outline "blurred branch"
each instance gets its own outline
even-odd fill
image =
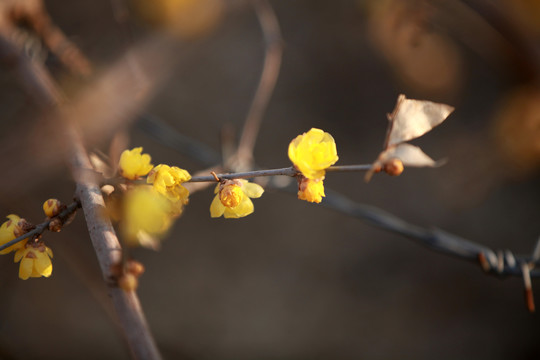
[[[252,3],[255,9],[263,34],[266,46],[265,58],[263,68],[257,89],[246,119],[236,155],[232,160],[236,162],[232,168],[245,169],[250,168],[253,158],[253,151],[262,120],[263,115],[267,107],[275,87],[279,73],[282,59],[283,45],[279,23],[273,9],[267,0],[253,0]]]
[[[22,84],[37,103],[43,106],[53,106],[62,102],[63,98],[59,90],[43,65],[33,60],[23,52],[23,48],[24,44],[17,42],[17,37],[12,35],[17,31],[14,27],[0,27],[0,59],[6,65],[14,67],[22,81]]]
[[[137,122],[138,127],[147,134],[155,138],[162,144],[197,161],[206,167],[209,167],[221,162],[221,158],[219,154],[209,147],[180,133],[180,132],[170,126],[154,115],[150,114],[145,114],[140,116]]]
[[[109,219],[103,216],[104,202],[99,185],[92,177],[84,176],[84,171],[93,171],[87,154],[79,140],[74,136],[72,170],[77,181],[77,188],[76,193],[80,200],[86,220],[90,236],[105,280],[109,285],[109,292],[112,299],[129,348],[134,358],[139,359],[160,359],[161,357],[150,332],[137,295],[134,291],[128,292],[112,284],[114,277],[111,270],[113,266],[121,261],[122,251],[120,244]]]
[[[75,201],[69,205],[55,217],[51,218],[40,224],[36,225],[34,229],[6,243],[0,246],[0,251],[1,251],[25,239],[36,236],[41,235],[45,230],[49,228],[49,224],[55,219],[59,219],[63,222],[80,207],[80,203],[77,201]]]
[[[68,129],[67,134],[71,142],[72,160],[72,172],[77,184],[76,194],[80,200],[86,220],[90,236],[104,277],[108,284],[109,292],[116,309],[117,315],[129,348],[134,358],[141,359],[157,359],[161,358],[147,325],[146,320],[136,293],[125,291],[112,283],[113,277],[111,266],[120,262],[122,250],[110,221],[102,216],[104,201],[98,184],[94,176],[87,176],[94,172],[82,143],[72,123],[62,122]],[[61,110],[62,100],[60,93],[54,81],[47,70],[42,64],[33,61],[26,56],[18,45],[9,41],[5,27],[0,33],[0,56],[8,55],[14,57],[23,83],[38,100]],[[69,118],[70,112],[66,112],[64,116]]]
[[[11,13],[12,20],[16,23],[26,23],[43,41],[47,47],[60,61],[65,66],[73,73],[84,77],[90,75],[92,69],[89,61],[81,52],[52,21],[45,8],[42,0],[35,0],[31,1],[25,0],[14,4]]]

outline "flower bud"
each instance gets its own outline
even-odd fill
[[[384,171],[388,174],[392,176],[398,176],[403,172],[404,168],[404,166],[401,160],[396,158],[393,158],[384,164]]]
[[[137,277],[139,277],[144,273],[145,269],[143,264],[135,260],[128,260],[127,265],[127,271]]]
[[[47,217],[51,218],[58,215],[60,212],[61,205],[62,205],[60,201],[56,199],[49,199],[43,203],[43,210]]]
[[[124,290],[124,291],[129,292],[136,290],[138,285],[138,280],[136,276],[134,274],[130,273],[124,273],[118,280],[118,286]]]

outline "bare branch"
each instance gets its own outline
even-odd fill
[[[210,176],[194,176],[187,182],[215,182],[215,175],[220,179],[243,179],[259,177],[274,176],[296,176],[302,173],[294,167],[286,167],[288,168],[270,169],[258,170],[246,172],[217,174]],[[333,172],[351,172],[366,171],[371,169],[371,164],[366,165],[356,165],[334,166],[327,168],[326,171]]]
[[[253,151],[262,120],[263,116],[275,87],[279,73],[282,59],[283,45],[279,23],[273,9],[267,0],[252,0],[261,27],[266,45],[266,50],[263,68],[257,89],[246,119],[244,125],[235,159],[240,169],[246,169],[252,163]]]
[[[498,275],[523,276],[521,264],[531,262],[532,256],[515,256],[507,250],[502,258],[503,266],[501,267],[495,251],[490,248],[436,228],[424,228],[410,223],[385,211],[372,206],[357,203],[334,191],[327,189],[326,194],[326,199],[320,204],[344,214],[357,218],[381,229],[399,234],[416,242],[431,250],[449,255],[476,263],[484,261],[485,271],[491,274]],[[540,270],[531,270],[530,275],[534,277],[540,277]]]
[[[161,359],[160,355],[154,340],[151,335],[136,292],[127,292],[112,284],[113,279],[112,266],[120,262],[122,255],[121,247],[110,220],[104,217],[102,211],[105,205],[98,183],[92,177],[84,176],[85,172],[92,169],[88,156],[79,140],[75,140],[73,145],[73,176],[78,180],[76,193],[80,200],[94,248],[105,280],[109,285],[109,292],[112,299],[129,348],[134,358],[139,359]]]
[[[80,120],[77,124],[69,121],[82,113],[95,120],[96,115],[84,110],[94,110],[99,102],[102,106],[104,102],[94,96],[92,90],[103,90],[103,86],[87,90],[88,94],[69,109],[62,108],[63,99],[56,84],[45,67],[41,64],[33,61],[24,55],[19,44],[10,41],[9,33],[0,32],[0,57],[11,57],[15,59],[23,83],[39,102],[58,109],[60,125],[67,128],[65,132],[73,155],[71,161],[73,175],[77,183],[76,193],[81,203],[93,245],[104,277],[109,286],[108,289],[116,310],[120,324],[133,357],[137,359],[161,359],[160,354],[151,335],[137,295],[134,291],[127,292],[112,283],[113,277],[111,266],[120,262],[122,250],[120,244],[109,219],[103,217],[104,200],[95,176],[87,176],[93,172],[88,156],[76,131],[77,126],[87,132]],[[118,104],[119,99],[115,98],[114,106],[107,107],[96,117],[116,118],[120,116],[124,122],[129,116],[118,114],[122,110],[126,110],[125,104]],[[111,69],[116,86],[126,86],[127,74],[118,67]],[[148,96],[142,93],[141,89],[135,89],[139,92],[136,103]],[[130,100],[129,108],[135,101]]]
[[[221,159],[219,154],[209,147],[180,133],[180,132],[165,123],[160,119],[154,115],[149,114],[145,114],[138,118],[137,124],[142,131],[158,140],[162,144],[197,161],[206,167],[214,166],[216,164],[220,163]]]

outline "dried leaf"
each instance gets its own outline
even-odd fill
[[[444,121],[454,109],[452,106],[444,104],[427,101],[407,99],[402,93],[398,98],[396,106],[392,114],[389,115],[390,127],[387,142],[388,147],[416,138],[426,133]]]
[[[445,161],[435,161],[422,151],[419,147],[409,144],[404,143],[396,146],[393,146],[382,152],[377,161],[383,164],[389,160],[395,158],[400,159],[405,166],[418,167],[433,167],[442,165]]]

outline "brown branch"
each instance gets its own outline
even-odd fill
[[[122,257],[122,250],[120,244],[110,221],[103,216],[104,202],[99,186],[93,177],[85,175],[89,171],[93,171],[87,154],[81,142],[74,134],[72,171],[77,181],[76,193],[80,200],[94,248],[105,280],[109,286],[109,293],[113,302],[129,348],[133,357],[137,359],[160,359],[161,357],[149,329],[136,292],[127,292],[113,284],[113,275],[111,271],[113,265],[119,263]]]
[[[62,225],[70,216],[70,215],[74,214],[78,207],[80,207],[80,203],[77,201],[75,201],[69,205],[56,216],[47,220],[40,224],[36,225],[34,229],[6,243],[0,246],[0,251],[1,251],[19,242],[31,237],[36,237],[42,234],[45,230],[49,229],[49,226],[54,219],[60,219]]]
[[[161,357],[150,332],[136,292],[127,292],[113,284],[112,279],[111,266],[119,262],[121,258],[122,249],[110,221],[102,216],[104,201],[95,176],[90,176],[93,172],[88,156],[75,129],[82,127],[86,134],[89,130],[84,128],[82,122],[70,121],[75,119],[81,112],[88,117],[90,109],[96,109],[100,99],[96,99],[90,95],[96,92],[89,88],[89,95],[69,107],[63,106],[63,98],[58,87],[48,71],[42,64],[34,61],[25,55],[20,44],[13,41],[10,32],[16,30],[9,26],[2,26],[0,30],[0,57],[16,66],[23,84],[32,95],[39,103],[56,108],[58,112],[56,120],[61,121],[57,126],[66,128],[64,133],[67,138],[63,141],[70,143],[67,147],[72,154],[71,162],[73,175],[77,182],[76,194],[80,200],[87,223],[90,235],[104,278],[108,285],[108,289],[117,313],[119,322],[132,356],[137,359],[160,359]],[[112,107],[103,109],[114,113],[106,115],[98,112],[98,117],[115,118],[119,116],[115,111],[126,110],[132,108],[133,100],[127,105],[120,102],[116,108]],[[120,72],[122,80],[128,76],[119,69],[113,66],[112,73]],[[144,93],[139,91],[138,103],[147,98],[148,92]],[[113,75],[116,87],[127,84]],[[120,115],[124,120],[129,117]],[[104,76],[111,82],[111,77]]]
[[[52,21],[45,8],[42,0],[37,0],[33,1],[24,1],[14,4],[12,11],[10,12],[11,20],[15,23],[27,23],[32,30],[41,38],[47,47],[60,61],[65,66],[73,73],[84,77],[89,76],[92,70],[90,62],[83,54]]]

